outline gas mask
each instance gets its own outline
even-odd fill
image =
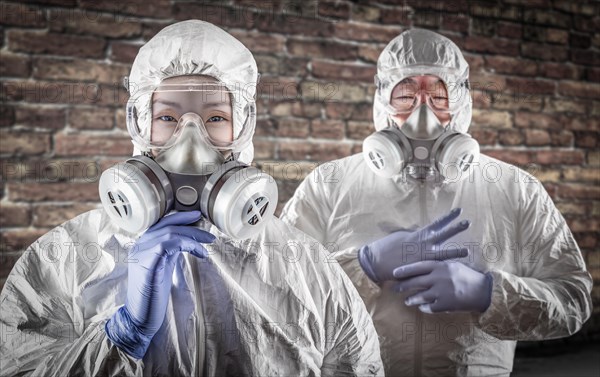
[[[399,127],[391,125],[367,137],[363,143],[363,155],[366,162],[373,172],[382,177],[390,178],[403,172],[416,179],[425,180],[438,175],[447,179],[461,179],[468,175],[467,171],[479,158],[479,145],[470,135],[446,129],[426,103],[421,105],[416,108],[405,122]]]
[[[264,228],[276,209],[278,197],[277,185],[272,177],[260,170],[237,161],[237,152],[227,150],[236,140],[228,144],[215,142],[215,126],[207,126],[199,114],[189,112],[182,115],[175,125],[169,125],[166,137],[159,140],[144,138],[149,147],[148,152],[135,156],[108,169],[100,176],[99,189],[102,204],[111,219],[121,228],[132,233],[138,233],[148,228],[172,210],[183,211],[200,210],[205,218],[230,237],[238,239],[249,238]],[[139,130],[132,107],[128,107],[128,129]],[[141,140],[140,134],[132,134],[134,140]],[[227,159],[223,153],[229,153]]]

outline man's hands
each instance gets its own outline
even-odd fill
[[[489,306],[491,301],[492,281],[491,275],[479,272],[459,262],[441,261],[422,261],[400,267],[394,270],[394,277],[399,280],[394,286],[395,291],[402,292],[412,290],[419,291],[405,300],[406,306],[418,306],[421,311],[427,313],[433,313],[449,311],[459,311],[484,312]]]
[[[443,249],[442,246],[444,242],[467,229],[470,225],[469,220],[464,220],[450,227],[450,223],[458,217],[462,211],[460,208],[455,208],[447,215],[435,221],[431,224],[415,231],[398,231],[388,235],[381,239],[364,246],[359,250],[358,259],[362,268],[370,279],[377,283],[394,279],[393,271],[399,267],[420,261],[431,260],[444,260],[464,257],[468,255],[467,248],[455,248]]]

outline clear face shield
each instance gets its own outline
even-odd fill
[[[246,101],[245,109],[236,99],[235,93],[224,85],[219,83],[177,82],[179,83],[163,83],[155,88],[142,88],[132,93],[127,105],[127,120],[128,130],[134,142],[141,150],[157,152],[168,149],[181,142],[183,135],[189,136],[188,127],[192,127],[200,139],[213,149],[219,151],[239,151],[250,142],[253,134],[256,114],[254,101]]]

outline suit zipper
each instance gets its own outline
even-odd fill
[[[422,336],[423,332],[422,330],[423,314],[417,307],[416,316],[416,329],[414,367],[414,376],[421,376],[422,372]],[[426,222],[426,195],[424,182],[419,182],[419,195],[420,217],[420,223],[422,227]]]
[[[199,262],[197,257],[189,257],[189,260],[193,260],[192,265],[192,271],[194,282],[194,287],[196,294],[196,307],[197,323],[198,327],[196,335],[196,349],[197,369],[196,367],[197,376],[202,376],[206,375],[205,370],[205,335],[206,335],[203,311],[203,295],[201,287],[201,277],[199,271]]]

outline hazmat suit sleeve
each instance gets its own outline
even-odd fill
[[[29,247],[15,265],[8,278],[0,296],[1,308],[0,321],[2,337],[0,341],[0,374],[4,376],[21,375],[50,376],[84,375],[88,376],[141,375],[143,362],[134,360],[114,346],[108,339],[104,330],[104,324],[112,313],[100,311],[92,305],[86,305],[87,298],[83,294],[85,287],[94,283],[99,274],[105,273],[107,263],[101,263],[103,258],[113,258],[102,251],[94,256],[92,251],[87,259],[73,249],[89,244],[85,238],[73,236],[64,226],[59,226],[42,237]],[[115,294],[110,285],[106,284],[106,295]],[[95,247],[88,250],[101,250]]]
[[[379,286],[371,281],[361,268],[358,258],[359,247],[342,249],[334,242],[329,241],[327,234],[328,226],[327,222],[336,220],[331,218],[331,208],[326,204],[331,202],[332,194],[331,190],[338,186],[336,177],[331,175],[328,171],[340,171],[330,164],[338,163],[334,161],[321,165],[310,173],[299,186],[292,197],[286,204],[282,211],[280,218],[285,222],[301,230],[317,240],[325,246],[329,252],[331,258],[337,261],[360,293],[369,292],[373,294],[379,292]]]
[[[520,230],[519,246],[510,251],[520,271],[518,275],[499,270],[492,267],[489,271],[493,277],[492,299],[489,307],[478,319],[483,330],[499,339],[522,340],[535,340],[557,338],[571,335],[578,331],[591,314],[591,299],[592,279],[586,268],[580,251],[564,219],[541,184],[533,177],[527,176],[529,182],[519,195],[519,209],[516,227]]]
[[[334,264],[327,263],[328,257],[326,251],[322,250],[320,256],[329,271],[327,275],[331,276],[331,281],[337,285],[325,296],[327,301],[325,305],[325,325],[328,332],[326,342],[326,349],[321,370],[323,376],[356,376],[379,375],[383,373],[379,351],[379,342],[370,316],[364,307],[363,303],[345,273]]]

